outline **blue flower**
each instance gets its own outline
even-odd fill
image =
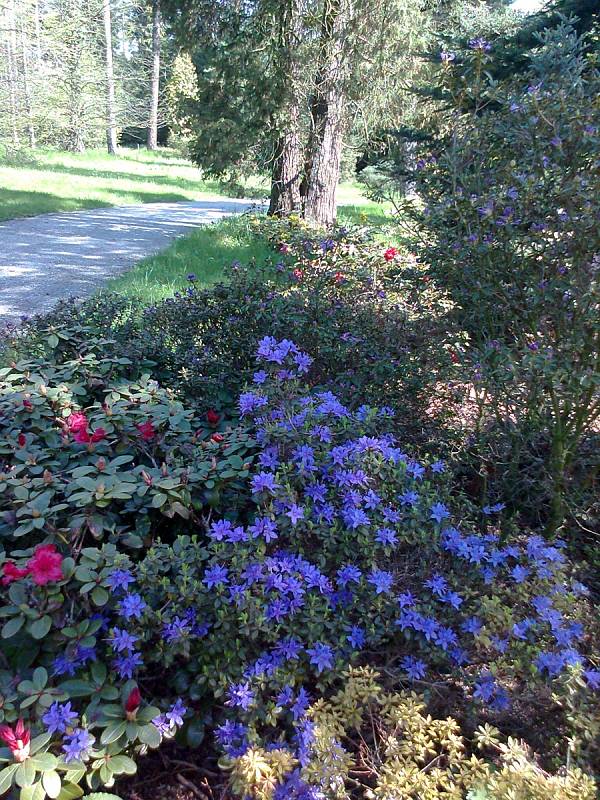
[[[426,671],[426,663],[412,656],[405,656],[400,663],[402,669],[407,673],[408,677],[412,680],[422,679],[425,675]]]
[[[62,749],[65,753],[64,760],[67,764],[75,761],[84,761],[88,759],[90,755],[90,750],[95,740],[93,736],[85,729],[79,728],[64,737]]]
[[[306,713],[310,704],[311,700],[309,693],[301,686],[295,701],[290,710],[295,721],[296,720],[301,719]]]
[[[206,570],[204,577],[203,582],[209,589],[220,584],[228,584],[228,569],[221,565],[217,564]]]
[[[130,651],[134,649],[136,640],[138,642],[139,637],[126,631],[126,630],[114,627],[111,636],[109,640],[112,648],[115,652]]]
[[[293,503],[290,507],[286,514],[290,519],[294,527],[300,519],[304,519],[304,509],[303,507]]]
[[[419,499],[419,494],[415,491],[408,491],[403,494],[399,496],[399,499],[402,504],[407,505],[414,506],[418,503]]]
[[[248,682],[231,685],[228,690],[228,698],[225,704],[232,707],[240,707],[244,710],[248,710],[254,702],[255,698],[255,694]]]
[[[135,581],[130,571],[123,569],[116,569],[107,577],[106,582],[110,588],[114,591],[118,589],[122,590],[126,592],[128,590],[128,586]]]
[[[392,546],[397,544],[397,534],[393,529],[389,528],[382,528],[377,531],[375,537],[376,541],[384,545],[388,546]]]
[[[134,618],[138,619],[142,617],[144,611],[147,606],[147,604],[139,594],[131,593],[124,596],[119,605],[120,615],[127,619]]]
[[[120,656],[113,660],[113,666],[122,679],[131,679],[136,669],[143,664],[142,657],[138,652]]]
[[[430,518],[440,524],[442,520],[448,518],[450,515],[449,511],[446,506],[442,503],[435,503],[430,509]]]
[[[182,726],[184,722],[184,717],[187,711],[186,707],[181,699],[177,699],[175,703],[165,715],[166,718],[172,726]]]
[[[483,626],[481,620],[475,616],[471,616],[464,621],[461,626],[462,630],[475,636],[475,635],[479,634]]]
[[[348,635],[346,638],[353,648],[360,649],[364,646],[366,637],[364,629],[358,626],[352,626]]]
[[[393,576],[389,572],[377,569],[374,569],[368,577],[368,581],[375,587],[376,594],[388,593],[391,589],[393,584]]]
[[[320,674],[326,669],[332,668],[334,661],[334,655],[331,646],[320,642],[318,642],[311,648],[307,648],[307,653],[310,657],[310,663],[316,667],[318,675]]]
[[[446,593],[448,588],[446,579],[442,575],[438,574],[434,574],[433,576],[424,583],[425,588],[429,588],[432,592],[442,598]]]
[[[239,404],[240,414],[242,417],[267,405],[267,398],[252,392],[241,393],[239,400]]]
[[[263,491],[274,493],[280,486],[276,483],[274,474],[269,472],[261,472],[252,477],[251,486],[252,492],[257,494]]]
[[[440,460],[437,461],[431,464],[431,469],[433,473],[438,474],[442,473],[445,471],[446,467],[444,462]]]
[[[71,700],[63,704],[58,702],[54,702],[43,716],[42,721],[47,727],[48,733],[65,733],[68,727],[72,727],[73,723],[79,715],[71,709]]]
[[[593,690],[600,689],[600,670],[592,669],[587,669],[583,671],[583,676],[585,677],[588,687]]]

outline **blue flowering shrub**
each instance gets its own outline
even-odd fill
[[[597,66],[586,57],[572,27],[564,22],[541,34],[527,73],[495,83],[486,69],[494,58],[494,44],[476,38],[466,49],[441,53],[437,89],[444,99],[444,110],[432,116],[428,147],[419,144],[413,179],[422,201],[407,208],[418,230],[417,248],[439,286],[448,291],[455,304],[454,319],[468,334],[468,345],[460,349],[456,378],[468,385],[477,416],[470,448],[478,463],[484,493],[494,482],[530,525],[545,525],[549,534],[558,531],[568,513],[586,528],[595,527],[589,512],[594,485],[587,489],[588,498],[576,495],[591,473],[580,460],[597,444],[597,422],[600,412],[599,391],[598,330],[600,229],[598,223],[600,119],[597,101],[600,84]]]

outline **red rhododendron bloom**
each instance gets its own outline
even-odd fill
[[[222,434],[216,432],[211,435],[211,440],[214,442],[218,443],[222,442],[224,438]]]
[[[156,433],[155,429],[151,420],[147,421],[136,426],[139,432],[141,438],[145,441],[150,441],[155,437]]]
[[[295,278],[299,281],[302,279],[304,274],[302,270],[301,270],[297,268],[293,270],[293,274]]]
[[[19,569],[13,561],[6,561],[2,567],[2,578],[0,578],[0,583],[5,586],[9,585],[13,582],[21,579],[28,574],[28,569]]]
[[[26,410],[29,411],[33,410],[33,405],[31,401],[27,398],[26,397],[23,401],[23,405]]]
[[[76,432],[73,437],[75,442],[82,443],[95,443],[102,440],[106,437],[106,432],[104,428],[100,427],[90,434],[87,430],[81,430]]]
[[[16,724],[14,730],[8,725],[0,725],[0,739],[5,742],[12,754],[14,761],[21,763],[25,761],[29,756],[30,752],[30,731],[25,729],[23,720],[19,719]]]
[[[460,362],[460,360],[458,356],[454,351],[450,351],[450,357],[452,362],[455,363],[455,364]]]
[[[220,419],[220,415],[213,409],[209,409],[206,415],[207,420],[210,425],[216,425]]]
[[[384,253],[384,258],[386,261],[391,262],[395,258],[398,253],[397,249],[393,247],[389,247]]]
[[[124,707],[126,714],[128,720],[133,720],[135,717],[141,703],[141,694],[138,687],[134,687],[129,694],[129,695],[125,702]]]
[[[22,448],[26,445],[26,438],[25,434],[21,433],[20,433],[17,440],[18,442],[18,446]]]
[[[57,551],[54,545],[51,544],[35,547],[34,554],[27,564],[28,570],[31,575],[33,580],[36,585],[42,586],[54,581],[58,581],[62,579],[62,564],[63,558]]]
[[[68,429],[71,433],[76,434],[82,431],[87,431],[88,424],[88,420],[86,416],[83,412],[75,412],[68,417],[66,421]]]
[[[336,283],[340,283],[344,281],[344,275],[343,273],[338,271],[337,273],[336,271],[334,278]]]

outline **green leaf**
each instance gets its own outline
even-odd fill
[[[45,733],[33,738],[30,745],[30,752],[33,756],[35,754],[50,741],[52,735],[46,732]]]
[[[105,729],[102,734],[101,739],[101,744],[108,744],[117,740],[125,732],[126,726],[126,720],[111,722]]]
[[[34,765],[32,759],[28,759],[20,764],[15,774],[15,780],[18,786],[23,787],[31,786],[35,780],[36,770]]]
[[[59,760],[52,754],[48,752],[44,752],[32,757],[31,761],[32,761],[36,769],[40,771],[49,770],[54,770]]]
[[[82,680],[76,679],[72,680],[66,681],[59,685],[58,689],[72,697],[80,697],[92,694],[95,690],[95,688],[92,684]]]
[[[106,604],[109,600],[109,596],[108,592],[104,588],[100,586],[96,586],[91,592],[91,596],[92,600],[96,606],[102,606]]]
[[[39,667],[34,670],[33,677],[33,684],[36,690],[39,691],[45,688],[48,680],[48,674],[45,668]]]
[[[5,639],[11,638],[13,636],[20,630],[25,622],[25,618],[22,614],[7,621],[3,626],[1,636]]]
[[[48,615],[44,615],[41,619],[37,620],[28,627],[28,631],[34,639],[43,639],[48,633],[52,625],[52,618]]]
[[[51,798],[57,798],[61,791],[62,783],[59,774],[53,770],[44,772],[42,776],[42,784],[47,795]]]
[[[57,800],[75,800],[83,795],[83,790],[77,785],[73,783],[67,783],[63,784],[59,795],[58,796]]]
[[[139,741],[145,744],[151,748],[158,748],[161,742],[161,737],[159,731],[153,724],[142,726],[138,728],[138,735]]]
[[[135,761],[127,756],[123,755],[116,755],[110,759],[110,764],[114,772],[118,774],[126,774],[131,775],[135,774],[137,767]]]
[[[8,790],[12,784],[13,776],[19,766],[18,764],[11,764],[0,771],[0,796],[4,794]]]

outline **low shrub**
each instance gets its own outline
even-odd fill
[[[552,775],[541,769],[525,744],[513,738],[503,741],[499,731],[487,724],[477,728],[471,742],[465,739],[456,720],[449,717],[440,720],[428,714],[426,701],[414,692],[386,692],[379,673],[367,668],[356,668],[341,675],[343,687],[329,699],[316,701],[307,711],[312,741],[299,761],[284,749],[252,748],[229,763],[231,788],[238,797],[262,800],[324,800],[348,797],[348,793],[373,800],[421,797],[468,797],[499,800],[577,800],[591,800],[597,795],[594,780],[575,768],[563,774]]]

